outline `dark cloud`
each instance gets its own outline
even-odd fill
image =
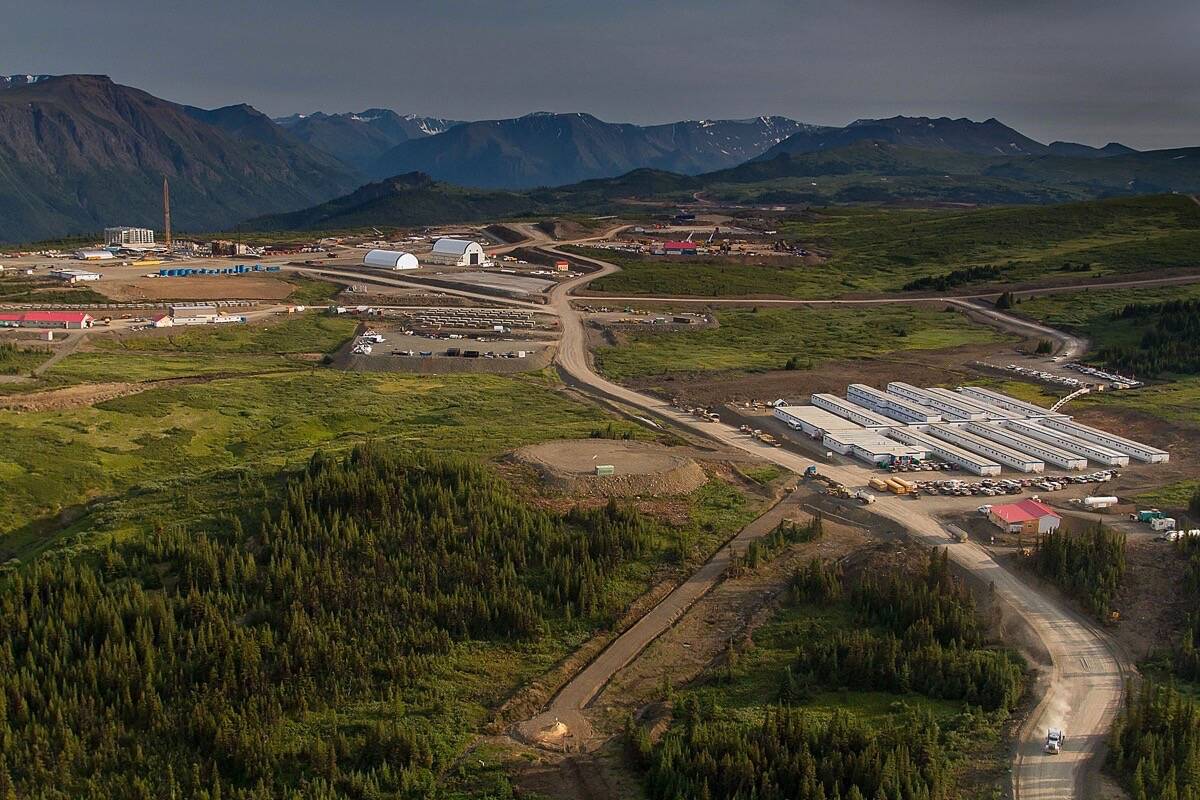
[[[841,124],[858,117],[918,114],[999,118],[1038,139],[1075,139],[1098,145],[1114,139],[1144,148],[1200,144],[1200,82],[1195,79],[1200,2],[950,2],[786,2],[782,0],[633,2],[430,0],[349,0],[339,3],[211,0],[205,3],[117,0],[101,4],[49,0],[8,10],[0,34],[1,72],[102,72],[170,99],[207,106],[246,101],[272,114],[385,106],[408,112],[467,118],[505,117],[533,110],[589,111],[606,119],[645,122],[690,118],[785,114],[805,121]]]

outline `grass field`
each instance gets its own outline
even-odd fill
[[[49,357],[48,351],[42,347],[34,345],[17,346],[15,343],[3,342],[0,345],[0,375],[19,375],[26,374],[35,368]]]
[[[271,470],[302,461],[317,447],[341,449],[365,439],[383,440],[396,448],[422,448],[488,456],[523,444],[556,437],[581,438],[609,420],[596,410],[564,400],[536,377],[509,378],[479,375],[435,378],[313,370],[217,380],[209,383],[162,388],[72,411],[36,413],[0,412],[0,436],[6,443],[0,462],[6,490],[0,498],[1,546],[25,552],[48,530],[54,529],[61,513],[97,497],[113,497],[166,482],[201,482],[227,469]]]
[[[344,287],[340,284],[310,278],[300,275],[290,275],[287,282],[296,286],[287,298],[290,302],[303,305],[327,305]]]
[[[325,353],[334,350],[353,335],[358,321],[349,318],[325,316],[312,311],[304,314],[273,318],[264,323],[212,325],[167,330],[166,334],[95,338],[94,347],[107,352],[173,352],[207,354]]]
[[[674,372],[783,369],[790,358],[797,357],[796,367],[803,368],[828,359],[858,358],[904,350],[926,350],[999,341],[1001,337],[989,329],[973,325],[959,314],[900,306],[869,309],[841,308],[734,310],[717,312],[718,327],[686,332],[641,332],[630,334],[621,346],[599,348],[596,354],[597,363],[608,376],[620,380]]]
[[[1200,207],[1183,196],[1154,196],[1047,206],[1030,206],[962,211],[868,207],[827,208],[801,219],[779,222],[780,236],[829,256],[826,263],[814,266],[770,266],[772,258],[757,266],[713,258],[683,259],[616,254],[603,256],[623,267],[623,271],[595,281],[590,288],[611,293],[723,296],[753,295],[824,298],[850,294],[900,291],[910,281],[979,265],[999,268],[1003,278],[992,283],[1060,281],[1161,269],[1200,267]]]

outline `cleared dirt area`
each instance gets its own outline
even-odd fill
[[[8,397],[0,397],[0,409],[24,412],[49,411],[57,411],[83,407],[143,391],[147,388],[144,384],[119,382],[78,385],[65,388]]]
[[[685,449],[677,450],[650,443],[599,439],[553,441],[519,449],[512,454],[513,459],[534,468],[549,488],[574,495],[597,496],[677,495],[689,493],[707,482],[706,474]],[[597,466],[612,466],[612,475],[596,475]]]
[[[92,286],[95,290],[116,302],[162,301],[176,299],[201,300],[235,299],[284,301],[297,287],[281,278],[255,274],[236,276],[196,276],[180,278],[115,277],[96,282]]]

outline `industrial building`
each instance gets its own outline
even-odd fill
[[[1107,448],[1120,452],[1149,463],[1166,463],[1169,459],[1169,455],[1166,451],[1156,448],[1079,423],[1064,417],[1062,418],[1048,418],[1042,422],[1044,426],[1085,441],[1093,442]]]
[[[847,399],[871,410],[904,423],[928,423],[942,421],[941,415],[927,407],[881,391],[867,385],[855,383],[847,388]]]
[[[487,260],[483,248],[476,241],[444,237],[436,240],[430,253],[426,255],[425,260],[431,263],[454,266],[477,266],[486,264]]]
[[[981,420],[986,418],[985,412],[964,402],[960,402],[956,397],[946,397],[925,389],[922,389],[900,381],[894,381],[887,384],[886,392],[935,410],[947,421],[962,421]]]
[[[969,398],[979,400],[1019,414],[1026,418],[1032,418],[1054,416],[1065,416],[1051,411],[1046,408],[1032,404],[986,388],[970,386],[958,388],[959,392]]]
[[[93,271],[75,269],[71,268],[57,268],[50,271],[49,275],[53,278],[72,284],[82,282],[91,282],[101,280],[101,274]]]
[[[925,391],[940,397],[952,399],[960,404],[982,412],[988,420],[1019,419],[1026,418],[1014,412],[986,402],[976,398],[972,398],[945,388],[937,387],[929,387]]]
[[[993,505],[988,511],[988,520],[1005,532],[1032,535],[1052,533],[1061,526],[1061,517],[1045,504],[1033,499],[1026,499],[1019,502]]]
[[[799,430],[814,439],[819,439],[829,431],[863,430],[864,428],[854,422],[818,407],[817,406],[782,406],[774,408],[772,415],[794,429]]]
[[[1069,417],[985,388],[961,387],[955,392],[941,388],[921,388],[899,381],[889,383],[885,392],[864,384],[850,384],[846,399],[827,393],[813,393],[808,406],[786,405],[774,408],[774,416],[810,438],[821,441],[826,448],[880,466],[908,458],[940,458],[976,475],[993,476],[1007,468],[1026,473],[1041,473],[1048,465],[1071,470],[1085,470],[1089,460],[1105,466],[1125,466],[1132,457],[1156,464],[1168,460],[1167,452],[1072,421]]]
[[[816,406],[783,406],[774,408],[773,415],[795,430],[799,430],[812,439],[820,440],[824,447],[843,455],[850,455],[872,465],[888,465],[898,459],[926,458],[926,453],[923,448],[904,444],[883,436],[879,428],[868,428]]]
[[[363,266],[399,270],[415,270],[420,266],[417,257],[410,253],[406,252],[381,249],[372,249],[363,256]]]
[[[663,244],[663,251],[664,255],[691,256],[697,255],[697,243],[690,241],[668,241]]]
[[[999,475],[1001,471],[1001,464],[939,439],[926,432],[909,427],[886,428],[886,436],[902,443],[924,448],[930,453],[971,473],[982,476],[992,476]]]
[[[251,256],[259,254],[253,247],[242,243],[229,240],[215,240],[210,242],[210,253],[214,256],[226,256],[230,257],[243,256]]]
[[[128,246],[153,246],[155,242],[154,230],[147,228],[119,226],[115,227],[105,227],[104,234],[106,245],[119,247]]]
[[[217,307],[209,305],[171,305],[169,311],[173,325],[184,325],[207,324],[215,321],[218,316]]]
[[[924,459],[928,457],[928,449],[920,445],[908,444],[884,436],[880,429],[871,429],[859,428],[855,430],[835,430],[825,433],[822,439],[823,446],[839,454],[850,455],[874,466],[887,466],[898,460],[913,459]]]
[[[876,413],[864,407],[832,394],[818,393],[811,396],[810,401],[812,405],[842,417],[866,428],[879,428],[899,426],[903,423]]]
[[[111,251],[103,249],[80,249],[75,252],[73,257],[78,260],[87,261],[97,261],[112,260],[116,257]]]
[[[927,427],[927,432],[943,440],[1022,472],[1029,473],[1040,473],[1045,471],[1045,464],[1042,460],[979,436],[957,425],[943,424],[934,424]]]
[[[79,329],[90,328],[95,320],[92,316],[84,312],[38,311],[28,311],[24,312],[0,312],[0,327],[56,329]]]
[[[1049,443],[1065,451],[1083,456],[1092,461],[1107,466],[1126,466],[1130,460],[1128,455],[1092,442],[1086,441],[1039,424],[1043,420],[1010,420],[1002,423],[1004,427],[1022,435]]]
[[[1087,468],[1087,459],[1077,454],[1068,452],[1048,443],[1025,436],[991,421],[969,423],[964,427],[972,433],[1042,459],[1045,463],[1068,470],[1082,470]]]

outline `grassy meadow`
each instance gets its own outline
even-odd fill
[[[611,379],[623,380],[667,373],[688,373],[728,370],[763,370],[784,369],[791,358],[795,368],[804,368],[826,360],[862,358],[905,350],[928,350],[1000,341],[1000,336],[991,330],[971,323],[958,313],[892,305],[869,308],[820,307],[797,309],[741,309],[716,312],[718,326],[701,330],[677,332],[637,332],[623,335],[622,344],[597,349],[596,362]]]
[[[665,294],[703,296],[776,296],[812,299],[900,291],[914,279],[943,275],[972,267],[995,267],[1001,277],[963,285],[1080,281],[1104,276],[1197,266],[1196,254],[1200,249],[1200,207],[1186,197],[1167,195],[1072,203],[1052,206],[1025,206],[962,210],[920,209],[862,206],[821,208],[798,218],[778,222],[779,235],[828,257],[820,265],[786,265],[775,259],[725,259],[717,257],[677,258],[615,254],[603,255],[623,269],[591,284],[593,290],[621,294]]]

